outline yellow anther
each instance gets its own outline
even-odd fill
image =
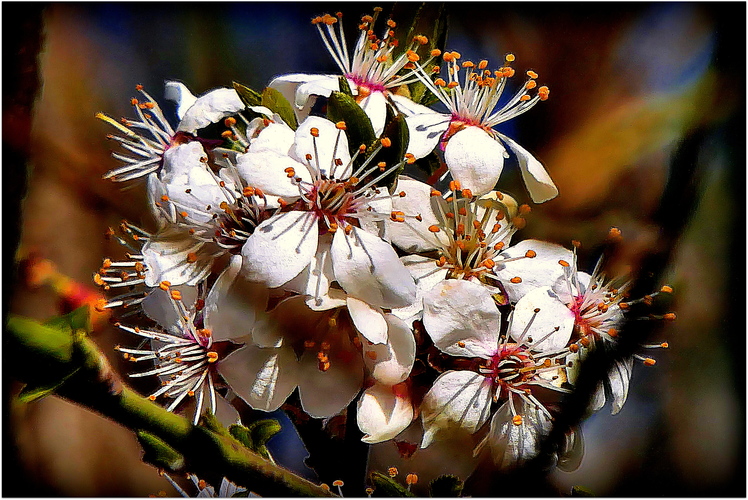
[[[665,342],[664,342],[660,344],[660,347],[663,348],[669,348],[669,343]]]
[[[523,421],[522,416],[518,415],[515,415],[512,419],[512,423],[516,426],[517,426],[521,425]]]
[[[398,469],[395,467],[389,467],[388,470],[388,475],[393,478],[398,475]]]
[[[510,53],[505,56],[505,61],[510,63],[514,61],[515,61],[515,55]]]
[[[218,353],[214,351],[210,351],[206,354],[209,363],[213,363],[217,361],[219,356],[218,357]]]
[[[673,291],[672,287],[665,285],[660,290],[661,293],[672,293]]]
[[[653,366],[656,364],[656,360],[652,358],[645,358],[643,361],[644,365],[649,366]]]
[[[345,483],[341,480],[336,480],[331,484],[336,487],[342,487],[344,484]]]

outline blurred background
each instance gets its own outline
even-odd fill
[[[620,228],[624,238],[615,256],[654,291],[666,283],[676,290],[670,307],[679,317],[656,331],[654,342],[668,341],[670,349],[648,354],[658,359],[656,367],[635,366],[628,403],[616,417],[607,407],[584,423],[586,454],[578,471],[552,473],[551,485],[562,496],[578,485],[600,496],[746,496],[745,399],[745,27],[745,3],[458,3],[447,4],[450,25],[447,48],[498,67],[507,52],[515,53],[517,72],[531,69],[540,74],[539,84],[551,87],[551,98],[501,129],[543,161],[562,194],[556,199],[535,207],[518,239],[537,238],[568,245],[572,239],[581,241],[580,267],[591,271],[611,226]],[[116,118],[133,116],[129,102],[138,83],[159,100],[166,80],[180,80],[197,94],[237,81],[260,90],[276,75],[299,72],[338,72],[309,21],[313,16],[342,10],[351,42],[358,19],[379,4],[387,14],[392,4],[254,3],[229,4],[175,3],[92,3],[28,4],[3,2],[3,310],[43,320],[97,296],[91,278],[105,256],[119,257],[120,250],[102,234],[125,218],[150,229],[142,184],[125,189],[100,177],[118,163],[110,157],[109,127],[93,117],[100,110]],[[4,369],[3,496],[140,496],[173,490],[153,468],[142,463],[136,439],[128,430],[54,397],[23,406],[8,397],[20,389]],[[124,369],[110,347],[128,341],[102,320],[93,336],[120,369]],[[515,167],[509,161],[501,180],[504,190],[529,203]],[[391,442],[372,458],[385,466],[399,455]],[[168,117],[174,106],[161,100]]]

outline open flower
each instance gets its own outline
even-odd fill
[[[236,277],[241,267],[241,258],[237,256],[207,295],[203,286],[198,287],[197,292],[189,295],[194,298],[186,302],[187,295],[165,282],[148,296],[150,301],[146,312],[159,326],[154,329],[143,329],[116,323],[120,328],[150,341],[148,347],[134,348],[116,347],[131,362],[154,362],[155,368],[129,375],[133,377],[158,376],[161,380],[161,386],[148,397],[154,401],[161,397],[170,399],[167,410],[174,411],[187,399],[195,398],[194,424],[204,409],[216,415],[222,422],[230,423],[236,420],[236,413],[231,405],[217,396],[217,388],[224,385],[219,373],[219,367],[223,359],[240,345],[233,341],[241,342],[251,330],[245,326],[253,323],[255,311],[263,311],[267,300],[266,292],[262,287],[244,282],[237,282]],[[251,292],[241,295],[252,299],[248,302],[237,302],[232,299],[238,295],[237,285]],[[230,286],[236,287],[227,299],[227,293]],[[217,305],[221,301],[220,315]]]
[[[315,418],[329,417],[338,413],[353,401],[364,385],[365,366],[375,381],[388,386],[396,385],[408,378],[415,356],[415,343],[412,332],[402,321],[390,314],[383,315],[387,325],[386,343],[372,344],[360,333],[346,308],[338,308],[315,312],[307,306],[303,296],[296,296],[284,300],[266,315],[261,316],[252,329],[252,342],[228,356],[220,371],[236,393],[254,408],[269,411],[276,410],[297,387],[303,410]]]
[[[342,12],[334,16],[327,14],[313,19],[312,23],[316,26],[325,45],[342,74],[347,79],[352,92],[356,95],[356,100],[370,118],[375,133],[378,137],[385,127],[387,99],[409,100],[402,96],[396,96],[388,90],[417,80],[411,72],[401,75],[402,69],[415,69],[414,62],[420,59],[416,52],[419,47],[428,43],[428,39],[421,35],[414,37],[409,48],[401,52],[399,56],[394,57],[393,53],[398,45],[392,30],[396,25],[394,21],[388,19],[386,31],[380,40],[371,31],[382,8],[376,8],[373,16],[363,16],[359,25],[360,33],[351,57],[349,54],[341,22]],[[339,91],[339,75],[290,74],[275,78],[269,86],[280,90],[290,102],[295,102],[300,120],[307,117],[314,102],[313,96],[329,97],[332,92]],[[333,27],[336,23],[339,29],[337,34]]]
[[[285,285],[295,278],[291,290],[315,297],[321,304],[334,280],[350,295],[378,307],[392,308],[410,305],[415,298],[415,284],[403,267],[391,245],[367,230],[377,232],[377,222],[397,216],[391,210],[391,195],[384,189],[375,188],[374,184],[402,165],[371,164],[374,153],[353,172],[353,162],[360,153],[350,156],[343,122],[336,124],[318,117],[308,117],[294,133],[283,123],[270,125],[262,131],[247,153],[238,157],[238,169],[246,183],[268,194],[281,196],[282,210],[258,226],[242,248],[247,278],[262,282],[273,288]],[[378,148],[386,147],[387,141],[382,140]]]
[[[480,287],[474,283],[462,280],[448,280],[439,284],[424,297],[424,326],[438,349],[448,355],[472,359],[468,369],[446,371],[440,375],[424,398],[421,408],[424,430],[422,447],[427,447],[441,430],[460,428],[471,433],[477,432],[491,417],[493,402],[501,402],[500,408],[494,413],[487,441],[498,467],[508,467],[533,457],[538,453],[537,442],[550,431],[552,415],[542,401],[554,392],[566,392],[564,370],[572,324],[561,315],[549,296],[550,289],[542,288],[522,299],[533,310],[530,317],[514,314],[505,333],[501,335],[501,316],[493,301],[480,293]]]
[[[425,255],[406,255],[400,259],[416,281],[417,297],[411,306],[398,309],[392,312],[404,319],[420,319],[422,311],[422,297],[438,283],[445,279],[466,279],[482,285],[489,295],[501,294],[498,279],[494,274],[494,267],[501,251],[509,242],[514,233],[524,222],[512,197],[495,191],[477,198],[468,190],[460,190],[458,181],[453,181],[451,195],[445,199],[440,192],[428,185],[407,177],[400,177],[398,187],[404,196],[393,199],[393,209],[405,214],[417,213],[419,217],[388,225],[388,236],[393,244],[408,252],[419,252]]]
[[[143,262],[149,270],[145,273],[146,286],[155,286],[164,280],[174,285],[194,285],[209,275],[215,262],[224,256],[238,254],[248,238],[259,224],[270,216],[266,196],[243,184],[228,155],[219,155],[213,160],[222,167],[216,174],[208,163],[210,158],[199,142],[189,142],[169,149],[164,155],[164,166],[160,172],[149,178],[149,194],[161,224],[161,229],[150,237],[142,248]]]
[[[518,93],[500,108],[496,110],[508,78],[514,75],[514,70],[506,65],[493,73],[487,69],[488,62],[484,60],[476,64],[470,61],[459,64],[460,54],[456,52],[447,52],[442,56],[447,67],[447,80],[440,78],[433,81],[421,67],[416,74],[422,83],[427,86],[448,110],[448,115],[431,111],[411,114],[406,107],[401,110],[406,114],[410,135],[408,152],[419,158],[429,154],[440,142],[444,152],[444,157],[452,177],[477,195],[483,194],[493,189],[502,172],[504,160],[508,156],[505,146],[511,150],[518,160],[523,179],[533,201],[539,204],[557,196],[558,191],[542,164],[532,155],[510,138],[492,129],[497,125],[526,112],[540,101],[548,98],[549,92],[548,87],[539,87],[534,97],[529,94],[536,87],[537,73],[528,70],[528,79]],[[515,59],[511,54],[505,58],[508,65]],[[464,76],[460,82],[461,66],[464,70]]]
[[[97,113],[96,117],[110,124],[124,135],[111,135],[107,137],[120,143],[131,155],[113,153],[114,157],[125,164],[110,171],[104,177],[119,182],[133,180],[157,171],[163,166],[165,152],[174,146],[192,141],[201,141],[210,147],[216,146],[216,141],[205,141],[194,136],[197,130],[235,114],[244,109],[244,105],[233,89],[217,89],[197,98],[180,82],[166,82],[166,98],[177,102],[177,115],[180,120],[176,130],[172,127],[155,100],[139,85],[135,88],[146,98],[143,102],[134,98],[130,100],[137,114],[137,119],[123,119],[121,123],[102,113]]]

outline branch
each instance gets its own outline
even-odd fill
[[[13,375],[27,385],[22,395],[29,398],[52,393],[99,413],[136,432],[152,434],[181,454],[189,465],[189,471],[201,477],[224,477],[264,496],[335,496],[331,492],[268,461],[248,449],[227,433],[192,425],[189,420],[169,412],[138,394],[121,381],[97,346],[85,335],[84,330],[64,329],[44,325],[27,318],[11,316],[6,325],[6,336],[10,352],[9,361]]]

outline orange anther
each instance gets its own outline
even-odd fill
[[[663,348],[669,348],[669,344],[666,342],[664,342],[660,344],[660,347]]]
[[[620,229],[616,227],[611,227],[609,231],[609,237],[612,239],[619,239],[622,237],[622,233]]]
[[[663,319],[668,320],[675,320],[676,318],[676,317],[675,313],[669,312],[671,313],[665,313],[667,314],[663,315]]]
[[[347,129],[346,124],[344,121],[340,121],[335,124],[335,125],[337,129],[341,130],[345,130]]]
[[[535,72],[530,70],[526,72],[527,76],[533,79],[537,79],[538,78],[538,74]]]
[[[386,137],[382,137],[380,141],[382,146],[382,147],[386,148],[391,147],[392,143],[391,139],[390,139]]]
[[[516,426],[517,426],[521,425],[523,420],[521,415],[515,415],[512,419],[512,423]]]
[[[510,279],[510,282],[514,284],[518,284],[522,282],[522,279],[519,277],[514,277]]]
[[[439,226],[435,225],[430,225],[428,228],[429,231],[433,233],[438,233],[440,230]]]
[[[336,487],[342,487],[344,484],[345,483],[341,480],[336,480],[331,484]]]
[[[433,49],[432,51],[431,49],[430,55],[433,57],[437,57],[441,55],[441,51],[438,49]]]
[[[570,265],[567,261],[563,260],[559,260],[558,262],[561,266],[565,267],[569,267]]]
[[[376,360],[378,356],[376,352],[369,350],[371,351],[366,351],[366,356],[373,361]]]
[[[176,290],[171,290],[170,293],[171,298],[175,300],[181,300],[182,296],[180,291]]]
[[[418,476],[413,473],[411,473],[406,476],[406,484],[409,485],[417,484],[418,480]]]
[[[569,346],[569,350],[573,353],[574,353],[578,352],[579,348],[580,347],[576,344],[570,344]]]
[[[618,336],[618,332],[615,328],[611,328],[607,332],[609,336],[614,338]]]
[[[515,55],[510,53],[505,56],[505,61],[510,63],[514,61],[515,61]]]
[[[389,476],[394,478],[398,473],[399,472],[397,468],[395,467],[389,467],[388,470],[388,474]]]
[[[673,291],[672,287],[665,285],[660,290],[661,293],[672,293]]]
[[[165,291],[167,291],[171,285],[172,284],[168,281],[162,281],[159,286],[159,288]]]
[[[197,261],[198,259],[197,254],[193,252],[189,252],[187,256],[187,261],[191,263],[193,263]]]
[[[314,137],[319,137],[319,129],[315,127],[312,127],[310,130],[311,135]]]
[[[496,244],[495,243],[494,247],[493,247],[495,251],[499,251],[502,250],[505,245],[504,242],[500,242]]]
[[[209,363],[213,363],[217,361],[219,356],[217,352],[211,351],[206,354]]]
[[[446,86],[446,82],[445,80],[441,78],[437,78],[434,82],[435,85],[443,87],[444,86]]]
[[[644,365],[649,366],[653,366],[656,364],[656,360],[652,358],[645,358],[643,361]]]

